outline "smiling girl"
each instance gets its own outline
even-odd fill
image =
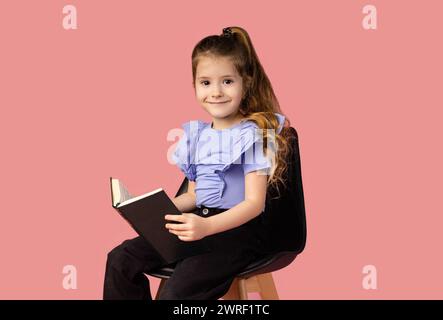
[[[261,216],[265,208],[267,189],[270,185],[279,189],[288,164],[284,160],[289,150],[286,128],[290,126],[289,121],[282,113],[270,82],[261,65],[247,32],[239,27],[224,28],[222,34],[205,37],[197,44],[192,53],[192,65],[193,83],[197,101],[211,117],[211,122],[196,120],[183,123],[184,135],[180,138],[172,158],[188,180],[188,191],[172,200],[183,215],[165,215],[165,227],[183,241],[193,241],[205,238],[211,246],[211,252],[176,261],[173,274],[161,289],[159,299],[218,299],[226,293],[236,275],[246,266],[268,252],[266,234]],[[162,260],[151,246],[141,236],[124,242],[108,253],[104,287],[104,299],[151,299],[149,281],[144,273],[162,266]],[[271,140],[275,142],[277,152],[272,153],[268,145]]]

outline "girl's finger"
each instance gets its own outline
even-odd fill
[[[169,223],[165,225],[166,228],[172,230],[178,230],[182,231],[187,230],[189,229],[189,225],[185,223],[177,224],[173,223]]]
[[[182,222],[186,221],[185,220],[185,216],[181,215],[165,215],[165,219],[168,220]]]
[[[190,237],[182,236],[178,236],[179,239],[183,241],[191,241],[191,238]]]
[[[179,231],[171,230],[170,228],[169,232],[174,234],[178,236],[189,236],[189,232],[185,231]]]

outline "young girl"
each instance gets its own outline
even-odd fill
[[[209,253],[197,255],[176,262],[173,274],[166,282],[160,292],[159,299],[218,299],[227,292],[235,276],[246,266],[268,252],[266,234],[261,218],[269,185],[277,188],[284,183],[283,179],[287,165],[284,160],[289,150],[287,131],[283,127],[288,120],[283,116],[269,80],[260,63],[247,32],[239,27],[224,28],[221,35],[208,36],[198,43],[192,53],[193,84],[197,100],[212,118],[212,122],[192,121],[183,124],[185,133],[177,145],[173,158],[189,181],[187,192],[172,200],[183,215],[165,215],[165,227],[183,241],[193,241],[206,238],[212,249]],[[144,273],[162,266],[162,260],[148,242],[140,237],[125,241],[110,252],[107,259],[103,299],[152,299],[148,279]],[[270,138],[275,142],[277,151],[271,159],[267,145]],[[252,162],[250,154],[255,155]],[[260,137],[257,132],[264,133]]]

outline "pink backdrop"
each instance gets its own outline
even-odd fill
[[[0,66],[1,148],[0,299],[101,299],[106,253],[124,240],[136,235],[110,206],[109,175],[121,178],[133,193],[140,194],[162,186],[173,197],[183,176],[165,157],[172,142],[166,140],[168,131],[191,119],[211,120],[195,101],[191,83],[191,52],[194,45],[204,36],[221,33],[222,27],[240,25],[248,31],[283,108],[299,133],[308,229],[307,249],[288,267],[273,274],[281,299],[442,299],[443,286],[441,249],[442,241],[441,163],[442,75],[442,3],[437,1],[224,1],[216,4],[206,1],[8,1],[0,3]],[[77,7],[78,30],[65,30],[62,26],[63,6],[68,4]],[[377,30],[364,30],[362,9],[367,3],[377,7]],[[77,289],[67,290],[62,286],[64,265],[74,265],[77,270]],[[362,285],[366,264],[377,268],[377,289],[367,290]],[[159,280],[150,277],[152,294],[156,292]]]

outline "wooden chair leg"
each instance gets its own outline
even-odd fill
[[[238,280],[238,284],[240,300],[248,300],[248,296],[247,283],[246,285],[247,279],[241,278]]]
[[[259,293],[262,299],[265,300],[279,300],[278,294],[273,280],[272,273],[265,273],[263,274],[257,275],[257,280],[260,288]]]
[[[223,296],[223,300],[248,300],[248,296],[247,283],[246,284],[247,279],[239,278],[235,278],[230,287],[227,293]]]
[[[237,278],[235,278],[232,283],[227,293],[222,297],[224,301],[225,300],[239,300],[240,298],[239,283],[239,279]]]
[[[155,300],[158,300],[161,290],[166,282],[167,280],[168,279],[164,279],[162,278],[157,291],[155,298]]]

